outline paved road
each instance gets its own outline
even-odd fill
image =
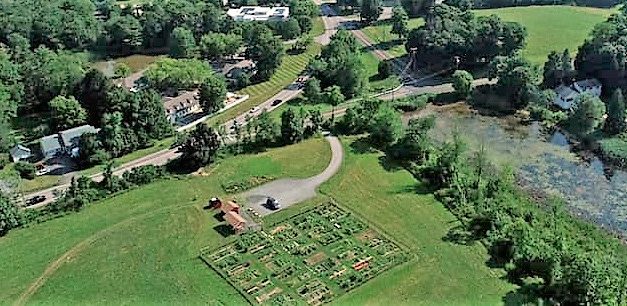
[[[333,136],[326,136],[325,138],[331,146],[332,156],[330,163],[324,171],[317,175],[306,179],[281,179],[262,185],[244,193],[243,196],[246,203],[261,215],[264,216],[283,209],[312,198],[316,196],[316,190],[320,185],[328,180],[340,169],[344,155],[343,148],[337,137]],[[281,205],[280,210],[270,210],[263,205],[268,197],[274,197]]]

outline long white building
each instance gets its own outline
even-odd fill
[[[239,21],[257,21],[280,20],[284,20],[289,18],[289,7],[271,7],[249,6],[239,7],[241,8],[229,9],[226,14],[234,20]]]

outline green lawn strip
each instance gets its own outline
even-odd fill
[[[364,50],[361,55],[361,59],[366,71],[369,81],[369,93],[376,93],[392,89],[400,85],[400,81],[397,75],[393,74],[385,79],[380,79],[378,75],[378,65],[380,61],[373,53],[368,51]]]
[[[294,81],[305,68],[310,59],[317,55],[320,50],[320,45],[315,43],[310,45],[306,52],[296,55],[286,55],[282,63],[275,74],[271,78],[269,81],[264,82],[250,86],[239,91],[240,94],[249,94],[251,98],[216,116],[211,117],[207,122],[210,125],[220,124],[228,121],[245,112],[249,109],[269,99]]]
[[[366,27],[361,30],[368,36],[373,44],[377,45],[380,48],[387,51],[392,57],[400,57],[407,54],[403,41],[399,40],[397,35],[391,33],[392,26],[390,22],[385,21],[375,25]],[[408,26],[411,30],[424,24],[423,18],[413,18],[408,21]]]
[[[617,12],[617,9],[606,9],[566,6],[529,6],[479,10],[472,11],[478,16],[497,15],[505,21],[521,23],[528,30],[527,44],[523,51],[523,55],[532,62],[536,64],[543,64],[546,60],[547,55],[553,50],[561,51],[568,48],[574,57],[578,48],[588,36],[595,25],[607,19],[610,14]],[[390,33],[391,25],[388,21],[380,24],[366,27],[362,30],[375,44],[379,44],[392,55],[396,57],[405,55],[406,51],[403,44],[397,40],[397,36]],[[420,17],[409,20],[409,28],[412,29],[424,24],[424,20]]]
[[[627,163],[627,139],[618,137],[613,137],[611,138],[606,138],[599,141],[601,150],[602,150],[603,154],[613,159],[617,160],[621,160],[625,163]]]
[[[409,250],[416,259],[369,282],[337,300],[337,305],[353,305],[376,304],[385,296],[386,301],[395,305],[411,304],[436,305],[480,305],[501,304],[508,291],[514,287],[499,278],[503,275],[502,271],[489,269],[485,263],[488,258],[485,248],[478,244],[470,246],[456,245],[443,240],[449,229],[457,225],[455,217],[451,214],[407,172],[386,164],[380,153],[369,151],[368,147],[354,137],[342,138],[346,154],[343,166],[339,173],[321,187],[322,193],[335,199],[339,205],[347,208],[377,228],[391,236],[402,245],[408,246]],[[385,170],[381,163],[392,170]]]
[[[325,168],[330,158],[330,150],[324,139],[313,139],[296,145],[275,149],[256,155],[243,155],[225,159],[206,170],[210,175],[160,181],[122,194],[86,207],[83,211],[23,229],[14,230],[0,240],[0,269],[3,273],[3,281],[0,285],[0,300],[10,304],[41,274],[50,263],[82,241],[99,234],[96,240],[64,263],[32,297],[32,302],[51,304],[74,304],[87,301],[113,304],[198,303],[217,302],[227,305],[244,303],[230,286],[223,283],[218,275],[207,270],[197,257],[199,249],[208,245],[219,246],[234,238],[224,238],[213,228],[219,224],[212,213],[202,209],[208,198],[215,196],[227,197],[221,186],[221,181],[245,179],[250,176],[267,175],[275,177],[294,177],[317,174]],[[302,163],[303,152],[319,157],[309,158],[307,166]],[[258,164],[273,164],[259,168]],[[325,143],[324,152],[318,152],[322,147]]]
[[[323,21],[321,17],[317,17],[313,19],[313,26],[311,31],[310,34],[314,38],[324,34],[325,30],[325,26]]]

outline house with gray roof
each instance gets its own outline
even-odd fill
[[[60,154],[64,151],[58,135],[54,134],[55,135],[49,135],[41,138],[39,141],[41,152],[45,159],[51,158]]]
[[[564,110],[570,110],[575,106],[574,103],[579,96],[585,93],[592,94],[593,96],[600,97],[602,90],[602,84],[596,79],[587,79],[585,80],[581,80],[573,83],[571,86],[561,85],[555,89],[556,97],[553,104],[559,107]]]
[[[17,162],[23,160],[29,159],[32,155],[32,153],[30,149],[20,144],[18,144],[11,149],[10,150],[10,154],[13,161],[13,162]]]
[[[78,153],[78,149],[80,138],[83,134],[92,133],[96,133],[100,130],[90,125],[81,126],[58,132],[57,134],[49,135],[40,139],[41,152],[45,159],[64,154],[70,154],[75,157]]]

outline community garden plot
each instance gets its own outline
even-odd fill
[[[201,254],[202,259],[213,268],[253,304],[290,304],[317,305],[328,302],[353,289],[386,270],[407,260],[408,256],[401,248],[352,214],[331,203],[328,203],[295,216],[283,222],[256,232],[251,232],[240,236],[237,241],[215,250],[202,249]]]

